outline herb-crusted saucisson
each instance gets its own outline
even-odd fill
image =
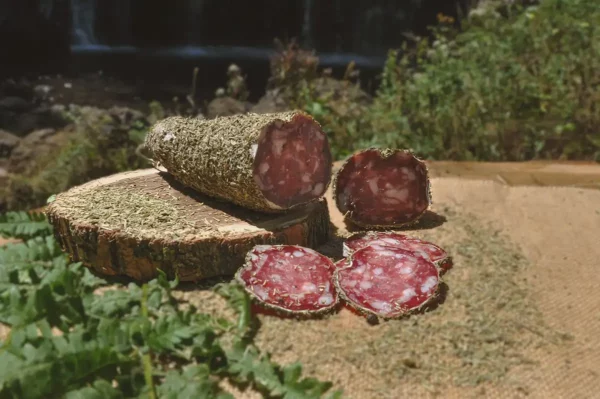
[[[328,139],[318,123],[305,113],[298,111],[264,114],[244,114],[205,120],[180,117],[170,117],[156,123],[147,135],[145,145],[154,160],[159,162],[176,179],[185,185],[207,195],[227,201],[252,210],[268,213],[278,213],[314,201],[324,194],[331,179],[332,160]]]

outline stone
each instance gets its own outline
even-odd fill
[[[35,170],[37,165],[44,162],[68,143],[69,139],[75,130],[71,127],[57,131],[51,128],[47,129],[40,129],[33,132],[24,137],[12,151],[9,160],[7,171],[10,173],[26,174]]]
[[[259,99],[258,103],[251,108],[251,112],[263,114],[268,113],[285,112],[283,111],[291,110],[291,107],[278,89],[274,89],[266,92],[264,96]]]
[[[8,96],[0,99],[0,108],[11,111],[16,112],[23,112],[28,110],[32,108],[33,104],[26,100],[20,97],[12,96]]]
[[[213,100],[209,103],[207,107],[207,111],[206,115],[207,119],[212,119],[218,116],[229,116],[244,113],[248,111],[248,108],[244,102],[235,99],[230,97],[218,97]]]
[[[53,87],[49,85],[38,85],[34,87],[34,92],[37,98],[41,99],[42,100],[46,100],[50,97],[49,96],[53,89]]]
[[[9,157],[12,151],[19,143],[21,139],[17,136],[9,132],[0,129],[0,159],[7,158]]]

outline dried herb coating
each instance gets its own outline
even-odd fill
[[[171,117],[158,122],[152,127],[146,138],[145,146],[154,160],[158,162],[181,183],[202,193],[250,209],[267,213],[278,213],[314,201],[324,194],[331,180],[332,160],[328,141],[319,124],[308,115],[298,110],[280,113],[264,114],[251,113],[204,120],[179,117]]]

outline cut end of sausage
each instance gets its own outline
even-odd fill
[[[268,126],[259,137],[257,147],[253,148],[251,156],[254,156],[253,171],[254,180],[266,199],[271,203],[285,209],[312,201],[323,196],[330,182],[331,177],[332,159],[328,140],[318,123],[307,115],[297,113],[290,122],[278,121]]]
[[[335,308],[338,302],[338,296],[333,283],[334,264],[330,259],[311,249],[299,246],[287,245],[260,245],[255,247],[248,253],[245,266],[237,272],[236,278],[245,288],[248,293],[263,307],[288,315],[313,315],[330,311]]]
[[[417,255],[422,256],[435,264],[444,272],[452,267],[452,259],[445,250],[434,243],[394,232],[386,232],[371,231],[364,233],[359,233],[352,236],[345,240],[343,247],[343,254],[346,258],[356,251],[367,246],[372,245],[388,246],[409,251]]]
[[[334,280],[340,296],[347,304],[368,315],[373,315],[385,319],[397,318],[419,309],[435,297],[440,281],[438,270],[434,264],[423,257],[417,256],[405,250],[377,245],[370,245],[353,253],[346,266],[335,271]]]
[[[355,154],[347,161],[337,173],[334,194],[337,207],[351,221],[360,226],[371,227],[396,227],[413,223],[419,219],[429,207],[431,203],[428,174],[425,164],[408,151],[398,150],[391,151],[387,150],[370,149]]]

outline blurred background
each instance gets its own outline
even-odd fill
[[[259,88],[253,95],[258,96],[268,76],[268,60],[273,51],[273,39],[288,40],[295,39],[301,46],[318,51],[322,66],[345,67],[351,60],[367,70],[380,70],[387,50],[397,47],[407,39],[406,34],[427,34],[427,27],[435,23],[438,12],[451,15],[468,10],[469,1],[418,0],[400,1],[332,0],[328,1],[300,0],[281,1],[263,0],[248,2],[229,0],[174,0],[166,7],[164,1],[148,0],[4,0],[0,12],[0,34],[3,68],[8,74],[39,73],[79,73],[103,71],[120,76],[154,78],[175,82],[189,78],[189,67],[200,66],[203,72],[197,81],[202,89],[215,89],[216,79],[208,77],[208,72],[234,62],[256,71],[251,82]]]
[[[202,119],[245,112],[273,112],[293,108],[305,109],[324,125],[337,160],[365,146],[409,148],[428,160],[485,161],[563,160],[600,161],[600,3],[596,0],[344,0],[237,1],[229,0],[0,0],[0,211],[42,206],[49,195],[109,173],[149,166],[138,150],[150,124],[173,113]]]

